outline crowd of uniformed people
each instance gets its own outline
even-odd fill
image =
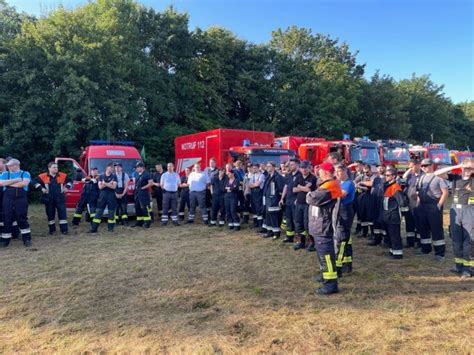
[[[416,255],[426,255],[434,252],[434,260],[442,262],[445,257],[445,242],[443,226],[443,209],[449,194],[448,180],[451,184],[453,199],[450,214],[449,232],[452,239],[455,261],[452,271],[464,278],[471,278],[474,265],[472,247],[474,240],[474,158],[466,158],[461,165],[434,171],[431,159],[411,160],[408,170],[401,176],[393,166],[369,166],[359,161],[349,166],[344,165],[339,154],[334,151],[318,167],[312,167],[309,162],[293,159],[278,166],[273,162],[245,166],[241,160],[217,168],[215,159],[211,159],[205,170],[197,163],[181,177],[175,172],[173,163],[168,163],[165,172],[161,164],[156,164],[154,173],[148,172],[142,162],[137,163],[132,176],[123,171],[121,162],[110,162],[102,173],[92,166],[89,176],[81,177],[84,187],[72,219],[73,226],[78,226],[86,210],[90,219],[90,233],[97,233],[103,219],[107,215],[107,227],[112,233],[117,224],[133,227],[150,228],[153,221],[180,226],[180,221],[190,224],[195,222],[198,207],[202,222],[212,227],[225,227],[238,233],[242,224],[248,224],[263,237],[291,244],[294,250],[306,250],[317,254],[321,270],[319,294],[338,293],[338,280],[343,274],[352,272],[352,237],[367,238],[370,246],[380,245],[387,248],[387,256],[393,259],[402,259],[406,248],[416,248]],[[20,162],[16,159],[0,159],[1,225],[2,229],[0,247],[8,246],[11,239],[20,236],[26,247],[31,246],[31,233],[27,215],[28,207],[27,193],[30,183],[42,193],[50,235],[56,234],[56,213],[58,218],[60,234],[68,234],[68,223],[65,204],[65,194],[72,186],[72,181],[66,174],[58,171],[58,164],[50,162],[46,171],[33,179],[28,172],[20,169]],[[134,184],[133,200],[136,221],[129,224],[127,207],[129,203],[128,186]],[[152,197],[150,191],[154,192],[158,213],[152,213]],[[401,232],[402,219],[405,220],[405,244]],[[462,168],[459,174],[452,172]],[[356,226],[352,233],[354,221]]]

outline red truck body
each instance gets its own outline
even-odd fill
[[[374,165],[379,164],[380,160],[378,148],[378,144],[367,140],[359,140],[355,141],[349,140],[331,141],[321,140],[317,142],[307,143],[301,144],[298,151],[301,159],[310,161],[312,165],[317,166],[323,162],[329,153],[340,151],[345,164],[349,165],[360,159],[364,163]]]
[[[106,165],[110,162],[120,162],[123,167],[123,171],[132,177],[136,163],[142,160],[137,148],[134,147],[131,142],[127,142],[127,145],[117,143],[115,144],[108,144],[105,142],[95,141],[85,148],[82,152],[78,162],[72,158],[58,157],[54,161],[59,164],[67,162],[72,163],[74,169],[80,169],[85,176],[89,175],[92,168],[97,167],[100,174],[104,173]],[[84,185],[82,181],[73,181],[73,188],[66,193],[66,208],[69,210],[74,210],[79,202],[80,196]],[[133,181],[130,180],[128,188],[128,197],[129,201],[128,208],[129,213],[134,214],[133,193],[134,188]]]
[[[425,144],[421,146],[410,146],[409,150],[411,158],[415,158],[422,159],[430,158],[433,162],[433,166],[435,170],[444,167],[452,165],[450,151],[446,148],[444,144]]]
[[[299,136],[287,136],[285,137],[279,137],[275,138],[275,145],[285,149],[289,149],[295,151],[297,154],[301,144],[315,142],[325,141],[325,139],[323,138],[318,138]]]
[[[278,164],[279,162],[288,160],[295,156],[295,152],[289,149],[277,148],[274,145],[274,133],[256,131],[220,128],[208,131],[196,133],[178,137],[175,140],[175,148],[176,170],[179,174],[183,175],[185,168],[192,168],[196,163],[200,163],[202,168],[206,168],[210,159],[212,158],[216,159],[217,166],[222,167],[227,163],[232,162],[238,159],[252,163],[264,163],[271,160]]]
[[[385,166],[391,165],[395,167],[399,174],[403,174],[408,168],[408,164],[410,159],[409,145],[404,142],[393,140],[385,140],[377,142],[380,144],[380,156],[382,161]]]

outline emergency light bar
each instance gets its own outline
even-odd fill
[[[135,146],[135,143],[132,141],[121,141],[113,142],[115,141],[97,140],[92,140],[88,142],[91,145],[110,145],[129,146]]]

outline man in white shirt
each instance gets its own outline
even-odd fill
[[[160,185],[163,191],[163,204],[162,225],[166,226],[168,222],[168,218],[169,210],[171,210],[171,217],[173,225],[179,226],[177,212],[177,193],[180,182],[180,178],[178,174],[174,170],[174,163],[167,163],[167,172],[161,175],[160,181]]]
[[[203,222],[208,225],[208,215],[206,205],[206,192],[207,186],[210,182],[208,173],[201,171],[201,167],[200,164],[196,164],[193,170],[189,176],[188,181],[190,192],[190,210],[187,223],[188,224],[194,223],[195,213],[197,205],[199,206]]]

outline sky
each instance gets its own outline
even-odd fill
[[[211,26],[220,26],[230,30],[239,37],[254,43],[263,43],[269,40],[273,30],[294,25],[309,28],[315,33],[319,32],[348,43],[353,52],[358,51],[358,63],[366,63],[366,77],[369,78],[378,70],[397,79],[410,78],[412,74],[421,75],[428,74],[437,85],[444,85],[444,93],[455,102],[470,101],[474,100],[474,0],[271,0],[139,0],[143,5],[162,10],[172,4],[176,10],[189,13],[191,31],[197,27],[205,29]],[[60,4],[70,9],[88,2],[87,0],[6,0],[9,4],[15,6],[17,10],[36,15],[43,15]]]

